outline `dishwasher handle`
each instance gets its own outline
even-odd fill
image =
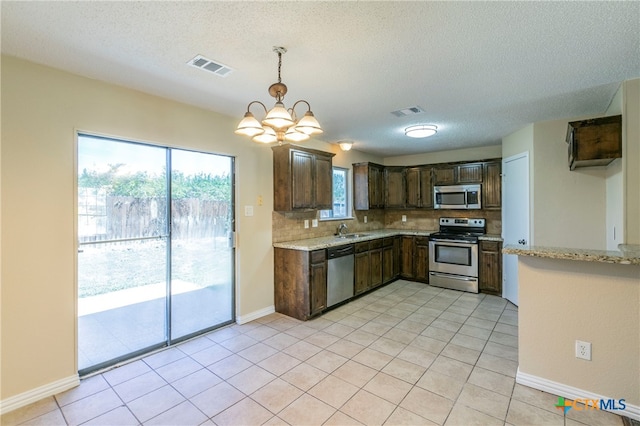
[[[332,259],[355,254],[355,248],[353,244],[349,245],[336,247],[332,247],[327,249],[327,258]]]

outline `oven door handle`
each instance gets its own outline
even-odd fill
[[[469,245],[473,245],[478,244],[473,242],[461,240],[453,240],[445,239],[431,238],[430,241],[442,243],[460,244]]]
[[[435,272],[428,273],[432,276],[440,276],[452,279],[454,279],[462,281],[469,281],[473,282],[477,281],[477,278],[458,275],[448,274],[443,274]]]

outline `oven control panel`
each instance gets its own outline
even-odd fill
[[[445,217],[439,219],[439,224],[442,226],[470,227],[485,227],[485,218],[443,218]]]

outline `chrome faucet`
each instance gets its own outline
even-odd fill
[[[341,223],[338,228],[337,232],[339,236],[341,236],[343,235],[343,231],[346,233],[348,230],[347,226],[345,223]]]

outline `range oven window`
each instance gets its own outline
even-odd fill
[[[435,244],[435,261],[439,263],[451,264],[468,266],[472,266],[472,252],[471,247],[467,247],[451,246],[443,244]]]

